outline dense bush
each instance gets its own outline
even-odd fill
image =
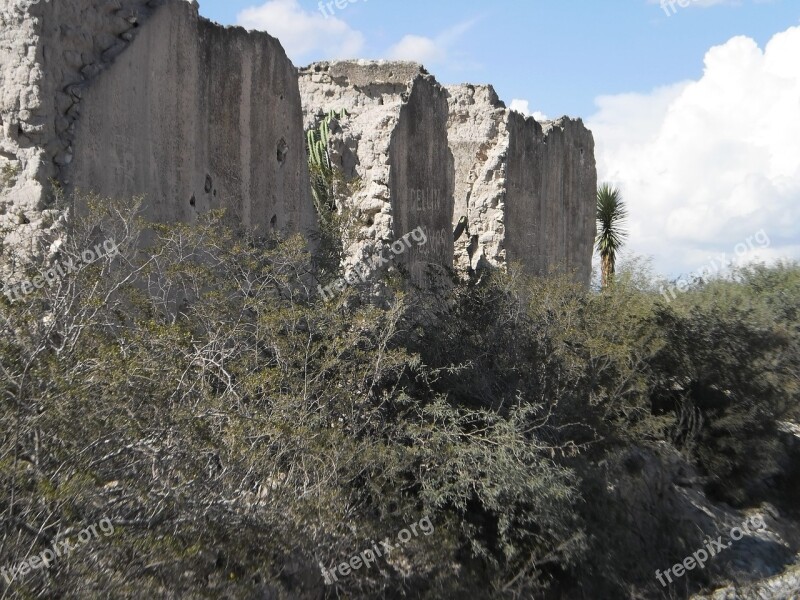
[[[778,423],[795,415],[798,405],[797,375],[800,369],[797,341],[798,270],[781,266],[770,270],[761,267],[741,272],[739,281],[718,281],[702,287],[668,307],[659,306],[655,313],[656,322],[665,333],[666,343],[651,362],[657,377],[656,402],[659,408],[681,415],[673,431],[673,441],[695,459],[710,479],[709,486],[716,496],[736,504],[746,503],[761,482],[778,473],[783,450],[778,435]]]
[[[386,307],[375,308],[348,291],[327,304],[315,296],[320,271],[301,239],[259,239],[225,228],[221,214],[211,214],[196,225],[147,226],[136,218],[135,209],[107,203],[78,222],[58,258],[61,262],[108,238],[121,250],[13,303],[0,297],[0,435],[0,565],[11,565],[100,520],[110,518],[116,532],[77,549],[69,557],[19,578],[10,589],[21,597],[370,598],[528,598],[550,593],[569,595],[575,584],[609,597],[633,593],[658,598],[662,592],[648,574],[682,557],[700,533],[682,523],[669,494],[647,504],[642,500],[666,482],[669,464],[696,465],[714,492],[744,503],[769,489],[754,484],[779,471],[782,458],[775,431],[780,421],[798,417],[798,266],[744,270],[735,281],[706,284],[667,305],[646,280],[623,271],[604,293],[590,293],[564,279],[534,279],[494,273],[432,296],[388,279]],[[333,567],[427,516],[436,530],[327,587],[320,569]]]

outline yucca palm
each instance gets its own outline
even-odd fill
[[[596,214],[598,231],[596,241],[596,247],[601,259],[602,286],[604,290],[613,280],[617,256],[627,236],[627,231],[622,227],[628,215],[620,190],[608,184],[604,184],[598,188]]]

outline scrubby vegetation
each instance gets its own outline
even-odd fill
[[[0,189],[10,187],[14,184],[20,171],[18,163],[6,162],[0,168]]]
[[[5,597],[160,598],[544,598],[684,597],[657,584],[652,572],[683,559],[712,530],[702,531],[675,511],[677,498],[664,483],[674,469],[694,472],[712,497],[745,507],[769,500],[787,511],[800,505],[787,473],[791,459],[777,432],[782,422],[800,419],[800,266],[742,269],[733,280],[704,283],[668,304],[639,268],[619,268],[613,284],[598,294],[564,281],[494,273],[432,297],[401,282],[393,287],[387,310],[361,302],[352,289],[326,304],[315,297],[319,273],[302,239],[258,239],[226,228],[220,214],[212,214],[196,225],[146,225],[130,209],[111,202],[72,226],[73,235],[61,249],[61,261],[112,238],[121,250],[13,303],[0,296],[0,515],[0,566],[16,564],[62,537],[108,517],[116,529],[45,568],[18,577],[6,590]],[[436,530],[326,587],[321,573],[428,516]],[[706,582],[699,571],[681,584],[696,590]]]

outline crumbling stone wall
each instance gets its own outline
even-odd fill
[[[593,137],[580,120],[565,118],[550,122],[539,123],[512,111],[509,117],[510,137],[508,167],[509,182],[506,215],[508,261],[522,263],[528,271],[536,275],[543,275],[553,272],[573,273],[576,280],[588,285],[591,278],[591,262],[596,225],[595,213],[597,180]]]
[[[52,207],[51,180],[65,187],[121,198],[144,195],[150,218],[163,221],[190,221],[206,209],[225,207],[246,226],[304,232],[313,226],[315,218],[309,192],[297,74],[277,40],[264,33],[221,27],[198,17],[198,3],[181,0],[64,0],[31,4],[31,0],[0,0],[0,118],[3,132],[0,141],[0,172],[17,173],[0,191],[0,223],[10,229],[4,242],[20,248],[50,227],[56,227],[62,212]]]
[[[66,167],[73,161],[75,128],[80,112],[80,102],[87,85],[109,66],[135,36],[138,28],[158,5],[155,0],[90,0],[35,3],[31,0],[0,0],[0,171],[7,174],[0,182],[0,229],[4,234],[4,243],[34,253],[33,243],[41,232],[57,227],[61,213],[52,206],[51,181],[63,181]]]
[[[58,229],[64,208],[53,206],[52,184],[122,198],[144,195],[151,219],[189,222],[206,210],[224,206],[238,221],[255,228],[306,232],[314,227],[303,132],[328,111],[346,109],[350,114],[332,135],[331,156],[347,177],[358,177],[364,184],[350,202],[361,225],[357,240],[348,245],[347,268],[368,263],[413,229],[424,228],[427,242],[394,257],[421,283],[430,272],[455,266],[459,271],[519,262],[531,273],[544,274],[554,269],[572,271],[587,284],[590,277],[596,179],[592,135],[581,122],[567,119],[542,124],[506,109],[490,86],[457,86],[445,89],[417,63],[341,61],[312,65],[298,74],[275,39],[264,33],[221,27],[199,17],[197,3],[183,0],[65,0],[33,3],[29,0],[0,0],[0,227],[5,228],[3,243],[18,247]],[[463,216],[468,226],[454,245],[452,232]]]
[[[431,78],[419,78],[414,80],[408,99],[402,106],[397,127],[393,130],[389,156],[391,205],[396,237],[422,226],[428,239],[424,245],[414,245],[397,259],[410,271],[413,281],[422,282],[438,278],[437,266],[452,267],[453,255],[452,217],[453,213],[454,163],[447,141],[448,106],[445,91]]]
[[[455,160],[455,193],[454,230],[462,218],[467,217],[468,227],[456,241],[454,262],[459,270],[476,269],[481,266],[505,267],[507,262],[505,236],[507,178],[506,174],[509,139],[507,124],[508,112],[491,86],[449,86],[449,143]]]
[[[300,71],[300,84],[306,128],[314,126],[325,112],[346,109],[349,114],[332,133],[331,144],[332,160],[348,178],[360,177],[363,186],[350,201],[361,226],[358,240],[348,248],[347,268],[362,264],[372,265],[375,255],[392,256],[393,262],[402,265],[417,283],[427,283],[431,277],[438,278],[444,268],[452,268],[453,160],[447,142],[448,107],[445,90],[419,64],[399,62],[339,61],[318,63]],[[391,244],[418,227],[422,227],[427,237],[425,245],[414,244],[403,253],[395,256],[388,250]]]
[[[450,108],[449,139],[456,165],[456,187],[454,227],[462,217],[467,217],[468,228],[455,244],[455,260],[457,267],[477,269],[482,265],[502,266],[517,262],[530,273],[540,275],[556,272],[573,273],[576,279],[588,285],[591,277],[591,261],[595,231],[595,199],[597,182],[593,136],[581,121],[567,118],[541,123],[506,108],[491,86],[448,86]]]
[[[241,28],[223,28],[197,16],[197,8],[184,2],[171,2],[156,12],[125,54],[85,94],[73,168],[73,183],[80,188],[126,197],[145,192],[155,219],[167,221],[191,221],[200,213],[223,206],[242,224],[263,230],[306,231],[313,227],[315,217],[310,199],[297,73],[277,40],[262,32],[247,32]]]
[[[409,258],[417,279],[425,279],[421,270],[433,263],[465,272],[487,266],[504,268],[516,262],[531,274],[544,275],[554,271],[571,273],[587,286],[590,280],[595,224],[596,172],[593,137],[580,121],[566,118],[541,124],[506,108],[491,86],[455,85],[443,90],[420,66],[412,63],[359,61],[314,64],[299,73],[306,128],[314,126],[326,111],[346,109],[350,114],[332,135],[331,156],[347,177],[361,176],[366,185],[353,201],[365,225],[349,261],[354,264],[420,224],[432,231],[432,240]],[[468,227],[458,226],[463,217]]]

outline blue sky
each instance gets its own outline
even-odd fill
[[[800,3],[796,0],[690,0],[668,17],[658,0],[463,0],[456,2],[425,0],[353,0],[324,18],[315,0],[201,0],[200,14],[219,22],[263,29],[279,38],[296,65],[329,58],[402,58],[419,60],[443,83],[492,83],[505,103],[553,118],[565,114],[584,118],[596,135],[600,177],[620,186],[631,208],[630,252],[652,257],[657,271],[672,275],[697,271],[722,252],[734,256],[737,245],[764,228],[771,243],[759,253],[748,253],[747,258],[800,257]],[[789,121],[778,127],[775,119]]]
[[[493,83],[502,99],[527,98],[536,109],[552,116],[566,114],[586,117],[594,112],[594,100],[598,95],[650,90],[658,86],[701,76],[705,51],[737,35],[747,35],[763,45],[774,34],[800,22],[800,2],[789,0],[758,3],[746,0],[737,5],[679,8],[677,13],[668,17],[659,5],[640,0],[460,0],[456,2],[439,0],[359,0],[334,14],[365,36],[364,48],[356,58],[386,58],[388,50],[408,34],[434,38],[463,24],[472,26],[453,42],[444,61],[426,65],[442,83]],[[223,24],[236,24],[239,12],[261,3],[250,0],[202,0],[201,14]],[[295,58],[298,64],[332,57],[322,48]],[[298,4],[310,13],[318,12],[318,1],[299,0]]]

